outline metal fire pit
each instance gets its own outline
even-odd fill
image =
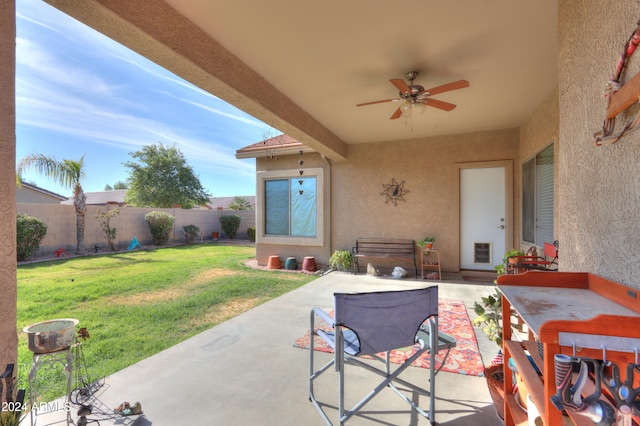
[[[75,335],[75,328],[79,321],[75,319],[55,319],[30,325],[23,328],[23,332],[27,333],[29,350],[37,354],[42,354],[54,352],[69,348],[73,342]]]

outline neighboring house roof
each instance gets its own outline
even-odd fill
[[[102,191],[96,192],[85,192],[86,198],[86,205],[98,205],[117,204],[118,206],[122,206],[126,205],[124,198],[126,194],[127,190],[123,190]],[[60,203],[62,204],[73,204],[73,197],[69,197],[69,198]]]
[[[231,197],[214,197],[210,198],[209,206],[214,210],[218,209],[220,206],[223,209],[228,209],[229,205],[234,201],[236,197],[235,196]],[[255,211],[256,197],[252,195],[253,196],[239,196],[239,198],[243,198],[247,200],[251,208]]]
[[[21,182],[21,188],[17,188],[16,195],[16,202],[26,202],[37,203],[46,202],[57,203],[68,198],[67,197],[25,182]]]
[[[272,156],[298,154],[301,149],[305,152],[315,152],[315,150],[305,146],[300,142],[290,136],[282,133],[281,135],[258,142],[239,149],[236,152],[236,159],[254,158],[261,156]]]

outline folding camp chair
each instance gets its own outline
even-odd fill
[[[317,307],[311,310],[310,337],[309,398],[328,425],[332,424],[314,394],[313,381],[332,366],[339,374],[339,395],[338,414],[339,424],[342,425],[382,390],[388,386],[417,411],[435,424],[435,414],[434,410],[435,394],[436,356],[441,349],[447,351],[440,368],[444,363],[450,351],[456,344],[455,338],[438,331],[438,286],[433,286],[421,289],[350,294],[344,293],[334,293],[335,313],[334,318]],[[362,367],[385,378],[377,386],[348,411],[344,408],[345,368],[346,363]],[[429,391],[397,377],[425,352],[429,353]],[[332,360],[317,370],[314,367],[314,336],[318,336],[333,348],[334,355]],[[401,392],[392,382],[396,382],[429,397],[429,408],[426,412]],[[389,360],[389,351],[414,345],[415,353],[392,371]],[[354,357],[365,355],[376,361],[382,361],[385,366],[384,370],[374,367],[371,363]],[[315,328],[315,320],[317,316],[333,327],[329,331]],[[384,359],[378,354],[385,353]]]

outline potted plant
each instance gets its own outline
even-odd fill
[[[350,250],[335,250],[331,256],[329,260],[329,266],[334,270],[342,271],[346,271],[350,269],[352,264],[352,254]]]
[[[436,240],[436,238],[427,236],[417,242],[418,246],[422,248],[428,249],[432,249],[433,248],[433,244]]]
[[[504,420],[504,377],[502,355],[502,338],[503,334],[502,323],[502,301],[501,292],[496,288],[494,293],[481,298],[481,304],[477,302],[474,303],[474,311],[478,316],[471,322],[475,326],[482,326],[483,331],[491,341],[494,341],[499,347],[498,353],[492,362],[492,365],[485,367],[485,375],[490,393],[496,407],[497,413],[500,418]]]
[[[494,341],[501,349],[502,345],[502,302],[501,293],[496,287],[495,293],[481,298],[482,305],[476,301],[474,304],[474,312],[478,315],[472,322],[474,326],[482,326],[483,331],[491,341]]]
[[[517,249],[513,248],[505,252],[503,256],[502,263],[494,267],[498,276],[506,273],[506,264],[511,261],[515,261],[515,259],[509,259],[510,257],[517,256],[522,256],[525,254],[524,251]]]

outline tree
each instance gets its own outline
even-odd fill
[[[202,186],[198,177],[194,174],[193,170],[187,163],[182,153],[175,146],[167,147],[161,144],[145,146],[140,150],[129,154],[140,162],[129,161],[123,165],[131,170],[127,182],[129,186],[125,199],[127,205],[142,207],[170,208],[178,204],[183,208],[190,208],[200,205],[205,205],[209,200],[209,196]]]
[[[73,188],[73,198],[76,217],[76,234],[77,238],[76,253],[80,254],[83,250],[86,208],[86,197],[80,182],[85,176],[84,154],[79,160],[72,160],[64,159],[60,161],[37,152],[26,156],[19,162],[17,170],[18,176],[21,176],[24,171],[31,168],[35,169],[39,173],[58,182],[61,185],[68,188]]]
[[[104,188],[104,191],[123,190],[128,189],[126,182],[118,181],[114,184],[114,186],[109,185],[111,184],[106,184]]]
[[[228,207],[231,210],[250,210],[251,206],[248,200],[244,197],[235,197],[233,202],[230,203]]]

